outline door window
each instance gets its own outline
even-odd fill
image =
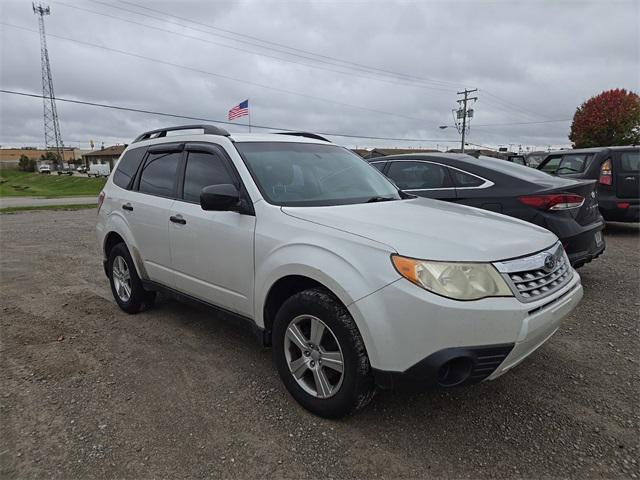
[[[411,190],[435,189],[446,188],[450,186],[446,167],[428,162],[408,161],[398,161],[392,162],[387,175],[393,180],[400,189]]]
[[[174,152],[168,153],[153,153],[149,155],[140,176],[139,192],[166,197],[172,197],[174,194],[174,187],[178,164],[181,156],[181,152]]]
[[[198,152],[189,152],[187,160],[184,183],[183,199],[188,202],[199,203],[201,190],[206,186],[220,184],[234,184],[236,183],[227,169],[223,160],[218,156],[210,153]]]

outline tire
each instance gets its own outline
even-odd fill
[[[156,292],[145,290],[135,268],[135,265],[129,252],[125,244],[121,242],[115,245],[109,253],[107,265],[109,279],[113,296],[121,309],[130,314],[138,313],[147,310],[153,306],[156,296]]]
[[[317,415],[327,418],[339,418],[366,406],[372,400],[375,390],[373,376],[363,340],[348,310],[331,294],[324,289],[314,288],[297,293],[285,301],[276,315],[273,330],[273,356],[279,374],[288,391],[304,408]],[[316,327],[316,340],[321,337],[320,346],[312,344],[314,323]],[[337,354],[342,360],[342,373],[335,369],[339,366]],[[317,336],[317,331],[324,331],[321,335]],[[298,380],[294,375],[293,371],[297,372]],[[298,328],[290,330],[293,325]]]

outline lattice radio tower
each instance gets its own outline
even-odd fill
[[[61,162],[64,162],[63,151],[63,145],[56,106],[51,70],[46,40],[44,17],[46,15],[50,15],[50,8],[41,4],[32,3],[33,12],[37,15],[39,26],[41,53],[41,68],[42,78],[44,122],[45,145],[47,149],[55,150]]]

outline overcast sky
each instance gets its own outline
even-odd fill
[[[168,1],[120,0],[50,1],[51,15],[45,18],[55,92],[58,97],[225,121],[228,109],[249,97],[252,124],[329,133],[422,139],[418,142],[331,137],[346,146],[458,147],[460,138],[454,127],[439,129],[440,125],[453,125],[452,109],[456,107],[457,91],[465,88],[479,88],[469,142],[490,146],[518,144],[540,147],[568,145],[569,121],[579,103],[610,87],[640,90],[640,0],[565,1],[259,0]],[[38,94],[42,93],[38,25],[29,0],[0,0],[0,88]],[[57,102],[64,144],[87,148],[90,138],[97,144],[127,143],[143,130],[193,121]],[[4,146],[43,145],[42,100],[0,93],[0,144]],[[244,126],[227,126],[230,131],[248,131]]]

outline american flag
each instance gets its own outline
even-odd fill
[[[247,99],[230,109],[228,113],[228,120],[232,120],[249,114],[248,98]]]

